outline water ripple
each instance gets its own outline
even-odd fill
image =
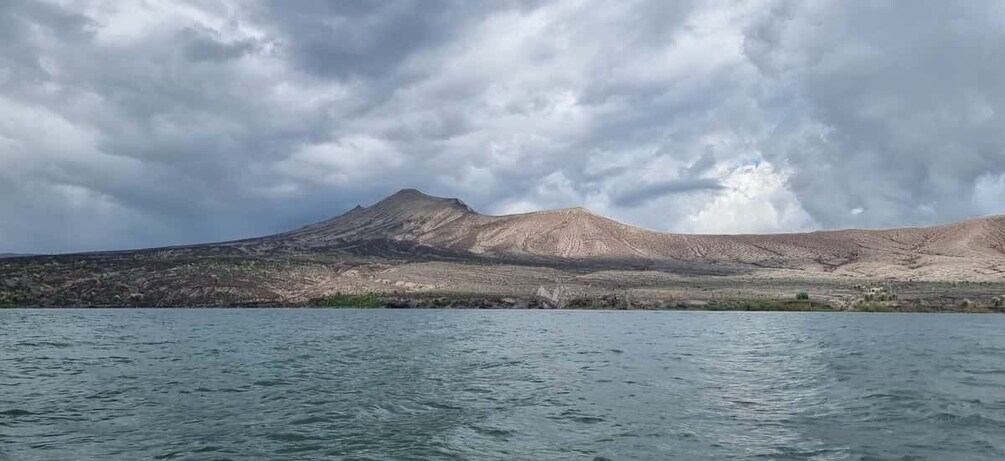
[[[809,313],[295,310],[15,310],[0,310],[0,459],[582,459],[1002,459],[1005,453],[1005,316],[903,314],[897,316]]]

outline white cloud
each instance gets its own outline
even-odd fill
[[[726,189],[719,193],[696,213],[688,217],[687,230],[698,233],[770,233],[812,230],[816,225],[802,207],[794,193],[788,189],[785,174],[777,171],[771,164],[765,162],[758,165],[743,166],[732,171],[723,181]]]
[[[992,174],[986,174],[981,176],[974,185],[974,201],[977,208],[984,214],[1005,214],[1005,174],[996,175]]]

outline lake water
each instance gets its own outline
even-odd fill
[[[766,313],[258,309],[238,310],[131,310],[0,310],[0,459],[579,459],[1005,459],[1005,315]]]

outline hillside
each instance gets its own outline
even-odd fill
[[[340,216],[282,234],[230,242],[130,251],[0,258],[0,306],[211,306],[302,305],[354,294],[375,293],[400,306],[479,306],[680,307],[731,304],[747,306],[750,300],[792,300],[795,293],[806,292],[815,301],[799,304],[804,308],[861,306],[921,310],[965,309],[975,305],[992,309],[1005,303],[1005,217],[991,217],[932,227],[883,230],[848,230],[766,235],[695,235],[663,233],[633,227],[578,208],[499,216],[482,215],[456,199],[432,197],[413,190],[403,190],[371,206],[355,208]],[[880,297],[885,305],[860,304]]]
[[[865,276],[909,278],[1005,278],[1005,217],[998,216],[933,227],[884,230],[847,230],[792,234],[756,235],[696,235],[661,233],[634,227],[597,215],[581,207],[503,216],[490,216],[477,213],[459,200],[432,197],[415,190],[403,190],[369,207],[358,207],[341,216],[284,234],[240,242],[243,247],[274,250],[318,251],[363,248],[363,253],[385,257],[387,249],[405,247],[421,251],[521,262],[551,262],[605,264],[623,266],[668,267],[686,265],[750,270],[770,268]]]

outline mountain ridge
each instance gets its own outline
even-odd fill
[[[341,215],[284,233],[228,242],[122,251],[0,258],[0,305],[71,306],[91,305],[114,306],[303,305],[347,294],[377,293],[393,305],[430,307],[445,306],[561,306],[619,308],[683,308],[730,303],[743,307],[753,300],[786,300],[805,290],[820,304],[800,304],[800,309],[823,305],[844,309],[968,309],[975,302],[988,309],[1001,307],[1005,290],[1005,216],[992,216],[936,226],[879,230],[838,230],[782,234],[707,235],[662,233],[625,224],[580,207],[498,216],[480,214],[460,200],[430,196],[415,190],[404,190],[367,207],[358,206]],[[882,294],[882,305],[869,304]]]
[[[239,242],[250,250],[345,251],[374,256],[408,257],[409,253],[437,254],[525,263],[556,262],[571,264],[601,264],[638,266],[695,265],[752,270],[769,268],[852,275],[908,278],[912,277],[935,278],[946,276],[1005,277],[1005,216],[991,216],[935,226],[888,229],[851,229],[775,234],[692,234],[666,233],[632,226],[579,207],[505,215],[482,215],[458,199],[437,197],[412,189],[403,189],[368,207],[358,206],[339,216],[281,234]]]
[[[336,219],[350,212],[369,209],[385,203],[399,203],[403,200],[426,200],[431,203],[452,204],[458,204],[468,211],[485,217],[498,218],[511,218],[525,216],[558,213],[581,213],[591,215],[641,230],[659,234],[683,235],[688,236],[753,236],[796,235],[853,231],[860,232],[884,232],[935,228],[954,225],[999,220],[1005,221],[1005,214],[1001,214],[969,218],[956,221],[930,225],[907,226],[886,228],[855,228],[823,229],[801,232],[753,233],[717,233],[710,234],[667,232],[650,229],[622,222],[595,212],[583,206],[576,206],[498,215],[483,213],[474,210],[459,198],[440,197],[424,193],[417,189],[410,188],[400,190],[368,207],[358,205],[348,212],[334,217],[328,220]]]

